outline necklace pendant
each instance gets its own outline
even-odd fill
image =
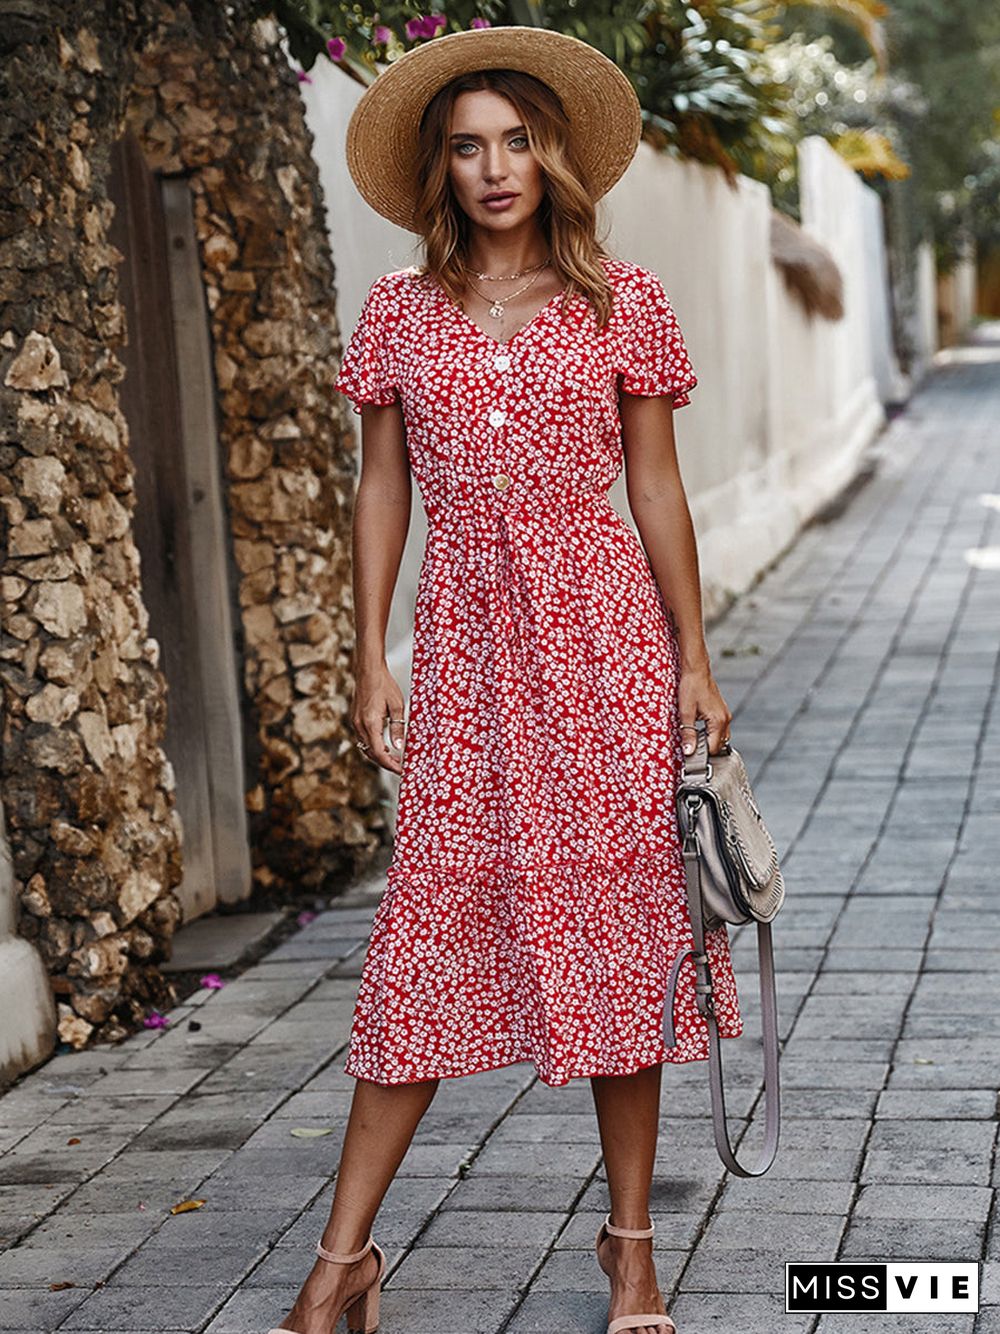
[[[489,309],[489,314],[493,317],[501,319],[504,313],[504,308],[502,304],[498,302],[494,302]]]

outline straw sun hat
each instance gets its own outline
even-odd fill
[[[468,72],[491,68],[509,68],[530,73],[547,84],[559,96],[570,122],[585,181],[596,201],[611,188],[624,172],[635,153],[641,133],[641,106],[629,80],[613,61],[582,40],[548,29],[514,25],[472,29],[437,37],[405,53],[376,78],[359,101],[349,121],[346,138],[347,164],[359,192],[376,211],[408,231],[417,231],[414,221],[417,147],[420,117],[434,94],[451,79]]]

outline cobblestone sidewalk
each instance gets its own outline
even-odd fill
[[[728,1177],[713,1148],[705,1065],[666,1066],[654,1212],[660,1283],[682,1334],[880,1334],[885,1330],[1000,1334],[1000,1234],[992,1220],[1000,1023],[1000,719],[995,708],[1000,594],[1000,327],[991,326],[973,345],[948,356],[878,444],[879,469],[840,514],[808,529],[789,554],[710,631],[714,666],[734,715],[733,731],[782,854],[789,894],[775,928],[782,1041],[783,1134],[776,1164],[760,1182]],[[282,1316],[311,1263],[310,1248],[325,1219],[352,1083],[341,1070],[362,953],[376,897],[369,891],[326,913],[222,990],[199,992],[171,1014],[170,1028],[92,1052],[58,1056],[0,1098],[0,1330],[112,1334],[261,1334]],[[525,1064],[442,1084],[375,1225],[392,1270],[383,1299],[383,1334],[599,1334],[605,1327],[607,1291],[591,1247],[607,1198],[588,1080],[551,1090]],[[783,1314],[784,1260],[815,1258],[985,1260],[980,1315],[863,1318]],[[763,1129],[755,936],[745,927],[731,933],[747,1035],[724,1045],[731,1126],[751,1156]],[[203,1208],[174,1216],[170,1207],[195,1196]]]

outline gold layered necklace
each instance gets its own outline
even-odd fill
[[[537,265],[514,274],[496,276],[480,273],[476,275],[479,279],[496,281],[513,279],[528,273],[534,274],[527,283],[502,297],[494,299],[474,285],[469,277],[469,271],[466,269],[466,280],[470,288],[483,299],[490,303],[488,311],[491,317],[502,319],[505,312],[505,305],[528,289],[537,281],[542,269],[552,263],[549,258]]]

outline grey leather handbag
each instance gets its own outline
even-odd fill
[[[763,1175],[775,1160],[780,1126],[776,989],[770,924],[784,900],[784,885],[775,846],[758,809],[741,755],[729,742],[719,753],[709,756],[706,727],[701,724],[695,751],[685,759],[683,778],[677,785],[675,797],[686,875],[688,901],[694,947],[679,954],[672,964],[664,1013],[664,1039],[667,1046],[675,1045],[673,1006],[679,967],[690,954],[696,969],[696,1002],[709,1027],[709,1069],[715,1141],[720,1157],[730,1171],[745,1178]],[[755,920],[757,927],[766,1105],[764,1146],[758,1162],[750,1169],[737,1161],[728,1136],[722,1077],[720,1042],[714,1009],[711,973],[705,945],[705,932],[726,923],[741,924]]]

